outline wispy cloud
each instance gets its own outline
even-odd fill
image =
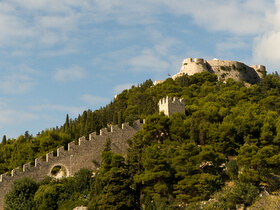
[[[148,49],[145,49],[138,55],[130,59],[130,65],[134,66],[133,67],[133,69],[135,69],[139,71],[160,71],[169,67],[169,63],[164,60],[156,53],[152,50]]]
[[[176,13],[179,15],[188,15],[192,17],[192,21],[198,25],[211,31],[223,31],[231,33],[238,35],[252,35],[257,34],[266,30],[270,26],[267,20],[269,13],[274,11],[274,2],[265,0],[247,0],[243,1],[239,0],[233,1],[224,1],[222,2],[218,0],[209,1],[207,0],[201,0],[193,1],[189,0],[183,1],[182,0],[172,1],[164,0],[164,3],[169,9],[172,13]]]
[[[232,55],[233,53],[233,51],[239,50],[246,49],[250,48],[250,44],[252,44],[245,41],[247,40],[242,37],[229,37],[231,38],[227,38],[227,39],[217,43],[216,46],[216,50],[218,55],[223,56],[228,55]]]
[[[40,57],[52,57],[63,56],[72,54],[76,54],[80,51],[76,49],[71,46],[65,46],[64,48],[56,50],[47,50],[43,51],[40,53],[39,54]]]
[[[37,111],[43,111],[41,110],[48,111],[62,111],[68,113],[69,113],[74,116],[76,116],[81,113],[85,110],[85,107],[78,107],[70,106],[55,104],[41,104],[43,105],[39,105],[31,106],[30,109],[36,112]]]
[[[150,33],[151,37],[150,37],[154,44],[153,46],[149,48],[145,48],[140,51],[139,54],[133,57],[129,60],[129,64],[130,64],[133,70],[142,71],[164,71],[172,69],[172,61],[174,57],[173,52],[174,54],[175,49],[179,46],[180,42],[179,40],[172,37],[163,37],[161,33],[160,32],[155,30],[151,30]]]
[[[118,94],[122,92],[123,90],[128,89],[126,90],[130,89],[133,84],[129,83],[125,83],[127,84],[120,84],[114,87],[114,94]]]
[[[40,117],[33,112],[30,112],[23,109],[24,110],[15,109],[17,108],[10,107],[9,103],[11,103],[11,101],[7,103],[5,102],[1,102],[0,105],[0,127],[5,126],[16,126],[20,124],[35,120],[39,118]],[[5,99],[1,98],[1,101],[5,101]]]
[[[78,66],[74,65],[76,66],[72,66],[66,69],[59,69],[55,72],[53,76],[55,80],[62,82],[66,82],[75,80],[79,80],[84,78],[86,74],[86,72],[82,67]]]
[[[98,105],[102,104],[105,105],[105,103],[109,102],[109,99],[105,97],[95,96],[89,94],[85,94],[83,95],[79,98],[83,101],[84,101],[90,105]]]
[[[1,76],[2,80],[0,84],[0,91],[4,94],[23,94],[28,92],[37,84],[37,80],[33,77],[36,75],[40,74],[39,72],[33,69],[32,69],[25,65],[20,65],[22,66],[17,67],[17,69],[8,74],[4,74]]]
[[[98,1],[84,0],[76,1],[62,0],[58,1],[54,0],[10,0],[12,1],[5,0],[0,3],[0,28],[5,29],[0,32],[0,48],[6,47],[13,48],[14,55],[22,55],[24,49],[30,49],[34,48],[39,49],[39,55],[44,56],[57,56],[73,54],[77,52],[72,44],[74,40],[84,41],[77,38],[81,32],[86,32],[89,24],[93,24],[110,20],[122,25],[129,26],[153,26],[159,23],[161,15],[175,15],[180,18],[191,22],[204,29],[214,32],[226,32],[228,36],[259,36],[256,40],[254,49],[258,49],[267,42],[275,37],[273,34],[278,33],[274,26],[280,18],[274,18],[279,16],[278,12],[274,15],[280,0],[247,0],[225,1],[215,0],[211,1],[205,0],[199,0],[195,1],[187,0],[145,0],[136,2],[115,0]],[[170,47],[168,44],[173,45],[173,40],[164,39],[159,46],[155,40],[155,45],[153,49],[141,49],[138,54],[133,54],[129,60],[130,65],[148,67],[159,69],[158,63],[161,63],[163,68],[167,68],[168,59],[161,57]],[[128,38],[132,36],[132,31],[126,32],[131,35],[117,34],[118,39]],[[57,46],[60,50],[52,50],[53,46]],[[270,52],[263,51],[270,58]],[[141,61],[144,59],[148,61],[145,64]],[[255,57],[261,57],[255,52]],[[222,48],[221,44],[217,47]],[[148,33],[152,34],[152,30]]]

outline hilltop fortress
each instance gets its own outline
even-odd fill
[[[266,70],[265,66],[261,65],[256,65],[248,66],[240,61],[219,60],[215,58],[212,60],[205,60],[201,58],[188,58],[183,60],[182,65],[180,72],[172,76],[173,79],[185,75],[189,75],[189,76],[193,75],[197,73],[207,72],[216,74],[219,80],[226,80],[229,78],[236,80],[241,80],[245,82],[250,84],[254,84],[260,82],[261,78],[266,75]],[[154,85],[161,83],[164,80],[155,80]]]
[[[179,73],[178,73],[171,77],[174,79],[181,76],[186,74],[188,75],[192,75],[196,73],[206,72],[213,73],[217,75],[219,80],[225,80],[229,78],[236,80],[241,80],[248,83],[252,84],[260,82],[260,79],[266,74],[266,70],[265,66],[261,65],[256,65],[248,66],[241,62],[236,61],[220,60],[216,59],[210,60],[205,60],[201,58],[195,58],[194,61],[191,57],[183,60],[181,69]]]
[[[95,131],[89,135],[89,141],[84,137],[80,138],[77,146],[74,142],[70,142],[66,150],[62,147],[57,149],[57,151],[46,154],[45,160],[41,157],[35,159],[35,164],[28,163],[23,165],[23,171],[20,171],[19,168],[12,170],[11,175],[5,174],[0,175],[0,209],[4,208],[4,196],[11,188],[14,181],[20,178],[27,176],[36,180],[39,181],[43,179],[47,176],[52,176],[52,169],[57,166],[61,167],[62,171],[64,171],[64,176],[72,176],[82,168],[97,169],[101,164],[100,154],[107,140],[111,140],[111,148],[114,153],[118,153],[124,155],[125,157],[127,148],[128,148],[127,139],[131,139],[136,133],[138,131],[142,129],[143,125],[140,120],[136,120],[131,127],[128,123],[123,123],[120,129],[116,124],[109,129],[105,128],[100,130],[100,135],[97,135]],[[265,67],[261,65],[254,65],[250,67],[238,61],[228,61],[215,59],[206,61],[206,60],[199,58],[189,58],[184,60],[180,71],[171,78],[175,79],[184,75],[192,75],[196,73],[207,72],[216,74],[220,80],[225,80],[228,78],[232,78],[236,80],[242,80],[245,82],[252,84],[259,82],[266,73]],[[180,99],[166,96],[166,97],[160,100],[158,104],[160,112],[164,112],[165,115],[169,116],[174,113],[178,112],[185,113],[185,102],[184,98]]]

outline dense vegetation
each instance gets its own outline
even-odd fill
[[[203,73],[178,78],[174,81],[170,78],[160,85],[153,86],[151,80],[123,92],[112,102],[107,106],[93,112],[90,109],[74,120],[67,118],[63,126],[43,131],[35,137],[31,136],[27,132],[16,140],[7,139],[4,136],[0,149],[0,173],[8,171],[50,151],[62,145],[67,147],[67,143],[89,133],[111,124],[120,124],[124,122],[131,122],[136,119],[146,119],[146,125],[128,142],[130,146],[126,159],[121,156],[110,151],[110,141],[102,154],[103,165],[96,173],[95,177],[90,179],[82,179],[78,182],[88,187],[76,189],[75,177],[38,184],[28,184],[34,187],[33,195],[25,199],[37,207],[52,201],[54,205],[61,206],[68,202],[82,202],[88,205],[89,209],[136,209],[140,208],[151,209],[173,209],[183,207],[193,209],[197,205],[201,206],[200,202],[214,198],[211,202],[206,202],[203,208],[207,209],[220,208],[235,208],[236,204],[251,205],[256,199],[259,193],[264,190],[269,192],[278,191],[280,187],[279,177],[280,155],[279,151],[280,141],[280,77],[276,74],[267,75],[261,82],[246,88],[243,82],[229,79],[225,82],[218,81],[216,75],[207,73]],[[166,95],[186,98],[185,114],[177,113],[169,118],[158,113],[157,102]],[[60,190],[60,194],[47,196],[50,192],[56,192],[57,186]],[[67,194],[68,187],[73,187],[72,194]],[[7,195],[7,203],[12,199]],[[61,197],[64,193],[69,196]],[[46,202],[47,197],[50,201]]]

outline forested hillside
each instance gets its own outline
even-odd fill
[[[3,139],[0,149],[0,173],[6,172],[57,148],[92,132],[111,124],[120,124],[124,122],[131,122],[136,119],[146,119],[146,125],[129,142],[130,147],[126,159],[119,155],[110,152],[110,141],[102,154],[103,165],[96,173],[95,178],[89,178],[89,172],[84,171],[71,178],[58,181],[47,180],[39,184],[34,183],[29,185],[35,190],[29,198],[30,204],[39,209],[50,209],[65,206],[70,203],[81,203],[88,205],[89,209],[165,209],[188,208],[193,209],[195,205],[201,206],[200,202],[214,198],[212,202],[208,202],[202,207],[206,209],[221,208],[234,208],[236,204],[251,205],[257,199],[260,192],[264,190],[271,192],[279,190],[280,156],[279,150],[280,142],[280,76],[276,73],[265,76],[260,83],[247,87],[242,82],[229,79],[225,82],[218,81],[215,74],[205,73],[179,77],[175,81],[170,78],[161,84],[153,86],[152,81],[148,80],[142,84],[123,91],[107,106],[95,111],[88,110],[74,120],[67,117],[63,126],[43,131],[34,137],[27,132],[16,140]],[[178,113],[173,115],[169,118],[158,112],[157,102],[166,95],[186,98],[185,114]],[[83,189],[76,184],[78,179],[82,183]],[[52,203],[53,207],[47,207],[48,203]],[[7,202],[13,199],[7,196]],[[60,193],[55,194],[58,187]]]

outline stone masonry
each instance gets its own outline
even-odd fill
[[[142,124],[139,119],[132,124],[134,125],[130,127],[128,123],[123,123],[121,129],[116,125],[111,127],[110,131],[107,130],[107,128],[100,130],[100,135],[97,135],[95,131],[89,135],[89,141],[84,137],[79,138],[79,142],[77,146],[73,141],[68,144],[68,150],[66,150],[62,147],[57,149],[57,153],[56,157],[53,152],[46,154],[46,161],[43,161],[42,157],[35,159],[35,166],[31,166],[31,162],[23,165],[23,171],[20,171],[19,168],[13,170],[10,177],[7,173],[0,175],[0,209],[4,209],[4,199],[5,195],[10,189],[14,181],[21,178],[26,176],[35,179],[36,181],[40,181],[46,177],[51,175],[51,171],[55,166],[59,166],[65,170],[67,176],[71,176],[77,172],[82,168],[88,168],[93,170],[99,167],[101,163],[100,153],[104,148],[105,143],[108,138],[111,140],[111,148],[114,153],[118,153],[124,156],[126,155],[126,151],[128,147],[127,140],[132,138],[138,130],[142,129]]]
[[[241,80],[250,84],[258,83],[262,77],[266,74],[266,70],[265,66],[261,65],[253,65],[250,67],[241,62],[236,61],[220,60],[216,59],[210,60],[205,60],[201,58],[195,58],[194,61],[191,57],[183,60],[182,65],[180,72],[172,76],[173,79],[175,79],[186,74],[190,76],[196,73],[206,72],[213,73],[217,75],[219,80],[225,80],[229,78],[236,80]]]
[[[179,99],[176,97],[172,98],[167,96],[167,97],[160,100],[158,104],[159,106],[159,112],[165,112],[163,113],[169,117],[172,114],[178,112],[185,113],[185,98]]]

